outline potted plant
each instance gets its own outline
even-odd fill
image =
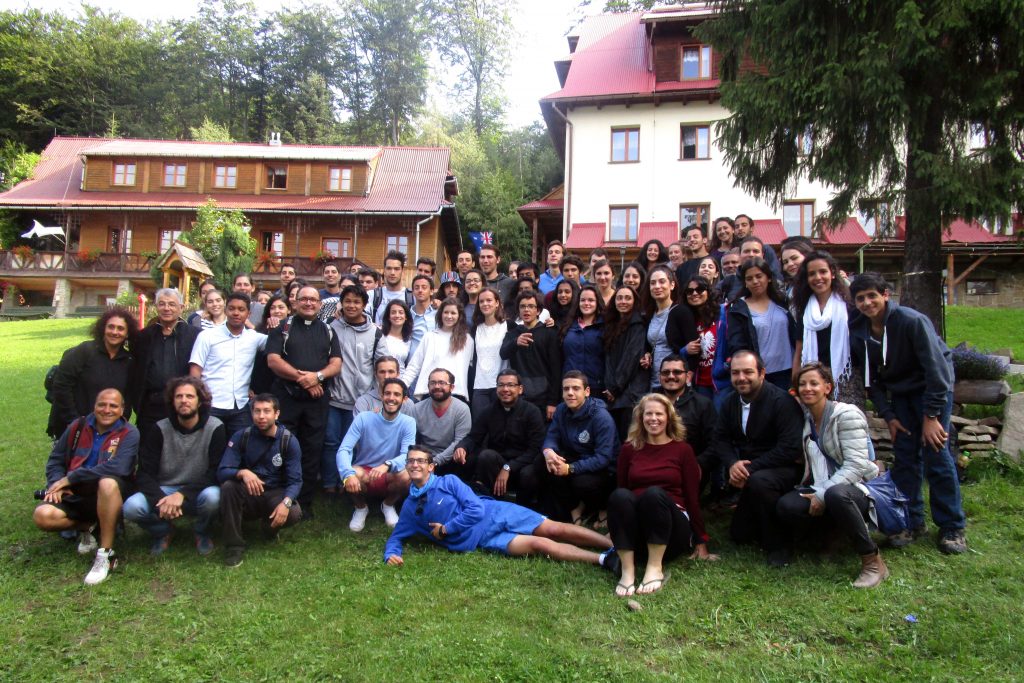
[[[329,250],[320,249],[312,254],[312,260],[322,265],[331,261],[335,260],[336,256]]]
[[[276,254],[272,252],[263,252],[256,257],[255,266],[255,271],[270,272],[277,272],[279,269],[279,260]]]
[[[77,258],[81,264],[86,265],[94,263],[99,258],[100,254],[99,250],[81,249],[77,252]]]
[[[35,251],[31,246],[25,245],[19,245],[12,248],[11,251],[14,256],[14,265],[17,267],[26,267],[31,263],[35,255]]]
[[[1010,387],[1004,379],[1008,369],[1005,361],[969,346],[965,341],[951,350],[955,376],[954,391],[954,402],[959,404],[1001,405],[1010,394]]]

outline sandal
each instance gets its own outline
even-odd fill
[[[627,584],[620,582],[616,584],[615,593],[617,597],[629,597],[634,595],[636,591],[636,587],[633,583]]]
[[[668,582],[670,577],[670,573],[665,573],[661,579],[656,579],[642,583],[640,585],[636,590],[636,594],[641,595],[651,595],[660,591]],[[654,588],[650,589],[645,588],[654,584],[658,584]]]
[[[595,531],[604,528],[606,529],[608,525],[608,518],[606,510],[600,510],[597,514],[595,519],[592,524],[592,527]]]

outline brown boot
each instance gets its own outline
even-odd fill
[[[862,564],[861,572],[857,579],[851,584],[856,588],[872,588],[876,587],[884,580],[889,577],[889,571],[886,565],[882,559],[877,549],[876,552],[861,556]]]

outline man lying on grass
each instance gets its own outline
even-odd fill
[[[574,561],[600,565],[614,572],[618,559],[607,538],[587,528],[552,521],[533,511],[515,504],[479,497],[455,475],[433,475],[434,465],[428,450],[419,444],[409,447],[406,465],[411,484],[408,498],[402,508],[399,520],[385,547],[384,558],[389,565],[402,566],[403,541],[419,534],[452,551],[469,552],[479,548],[512,556],[539,554],[563,561]],[[600,549],[602,553],[585,550],[574,544]]]

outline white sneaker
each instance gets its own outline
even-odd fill
[[[97,550],[95,559],[92,567],[84,580],[85,585],[96,585],[106,580],[109,574],[117,565],[118,562],[115,551],[101,548]]]
[[[364,507],[355,509],[349,524],[349,529],[354,532],[361,532],[365,527],[366,520],[368,516],[368,507]]]
[[[98,550],[98,543],[92,532],[95,528],[94,526],[87,531],[82,531],[78,533],[78,541],[77,552],[81,555],[86,555],[94,553]]]
[[[381,505],[381,509],[386,523],[389,528],[394,528],[397,524],[399,520],[399,516],[394,506],[383,503]]]

